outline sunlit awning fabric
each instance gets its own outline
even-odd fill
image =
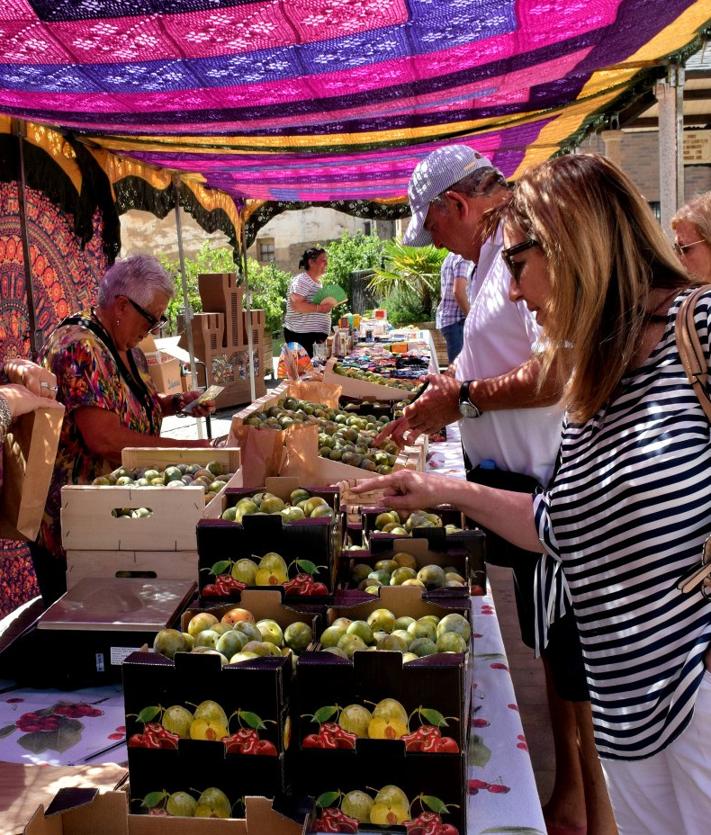
[[[284,202],[370,201],[403,198],[413,165],[437,145],[463,141],[490,156],[508,178],[570,145],[586,126],[659,71],[664,58],[687,50],[711,19],[710,0],[288,0],[4,0],[0,16],[0,113],[70,130],[94,147],[130,157],[141,164],[201,175],[200,183],[228,194],[241,205],[244,198]]]

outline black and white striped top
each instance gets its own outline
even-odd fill
[[[305,271],[293,277],[287,290],[286,305],[285,327],[292,331],[300,333],[330,333],[331,317],[329,313],[319,313],[315,312],[301,313],[294,311],[290,298],[292,294],[302,296],[309,302],[320,289],[322,285],[314,281]]]
[[[590,690],[597,747],[604,758],[641,760],[665,748],[688,725],[703,672],[703,655],[711,640],[711,600],[704,599],[698,591],[684,595],[675,588],[678,580],[699,565],[703,542],[711,532],[711,443],[709,423],[685,375],[675,343],[674,319],[688,290],[680,293],[670,308],[663,337],[642,366],[623,378],[617,396],[584,425],[564,421],[560,465],[548,491],[534,498],[534,510],[540,539],[549,555],[561,560],[580,634]],[[711,289],[697,301],[696,324],[708,361],[711,329]]]

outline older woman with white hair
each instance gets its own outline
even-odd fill
[[[65,558],[61,546],[60,523],[60,491],[64,484],[86,484],[120,464],[122,448],[130,446],[203,447],[211,444],[206,440],[177,440],[160,436],[162,418],[180,411],[201,394],[196,391],[172,395],[159,394],[150,377],[145,356],[136,345],[149,333],[156,332],[165,322],[165,310],[175,291],[172,280],[154,257],[142,255],[116,262],[106,273],[100,284],[97,306],[63,320],[49,338],[43,354],[43,364],[57,377],[57,399],[65,405],[66,413],[54,472],[38,542],[31,548],[40,589],[47,605],[65,590]],[[203,415],[214,409],[214,403],[195,408],[194,414]]]

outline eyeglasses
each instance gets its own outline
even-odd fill
[[[702,239],[696,241],[685,244],[681,244],[678,242],[673,243],[673,248],[676,254],[680,257],[686,252],[686,250],[694,246],[702,243],[706,243],[706,241]]]
[[[127,300],[136,311],[148,322],[149,326],[148,333],[157,333],[167,322],[167,318],[164,314],[158,319],[138,304],[132,299],[126,295]]]
[[[511,274],[513,280],[517,285],[520,280],[520,275],[525,263],[524,261],[514,261],[513,256],[534,247],[540,246],[539,242],[532,238],[528,238],[522,242],[502,250],[502,257],[508,268]]]

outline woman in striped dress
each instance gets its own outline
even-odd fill
[[[327,300],[317,303],[310,301],[321,288],[321,280],[326,271],[328,262],[326,250],[319,248],[312,248],[305,251],[299,263],[302,272],[295,276],[290,283],[287,293],[286,314],[284,324],[284,334],[286,342],[298,342],[312,358],[314,343],[325,341],[330,331],[331,323],[330,312],[334,305],[334,300]]]
[[[675,340],[675,317],[691,286],[637,188],[610,161],[595,155],[575,155],[553,159],[523,174],[503,215],[506,259],[512,274],[510,298],[524,301],[545,330],[544,370],[556,362],[566,376],[566,410],[557,472],[546,491],[532,498],[450,479],[405,472],[366,481],[358,489],[386,488],[394,507],[407,509],[451,501],[482,524],[530,552],[543,546],[551,563],[562,565],[565,585],[578,625],[591,698],[595,737],[621,835],[701,835],[711,829],[711,602],[698,587],[686,595],[676,587],[679,580],[700,567],[703,544],[711,532],[711,444],[709,423],[682,368]],[[697,302],[694,321],[709,364],[711,352],[711,288]]]

